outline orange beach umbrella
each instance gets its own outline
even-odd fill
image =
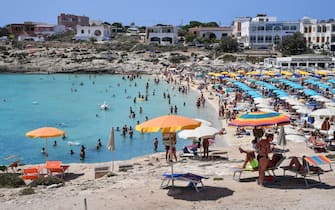
[[[47,154],[48,150],[47,145],[48,147],[47,140],[48,138],[55,137],[60,137],[65,135],[65,132],[57,128],[51,127],[41,127],[43,128],[39,128],[26,133],[25,135],[31,138],[45,138],[46,140],[46,154]],[[46,155],[46,159],[48,158],[48,155]]]
[[[190,129],[194,129],[200,126],[201,122],[200,121],[185,117],[176,115],[164,115],[166,116],[162,116],[155,118],[152,119],[140,124],[135,127],[136,131],[143,132],[154,132],[171,133],[169,134],[174,133],[180,130]],[[172,140],[171,135],[169,135],[170,148],[170,152],[172,155],[172,144],[173,138]],[[173,174],[173,164],[171,161],[171,174]],[[174,180],[172,180],[172,186],[174,186]]]
[[[175,115],[164,115],[166,116],[161,116],[147,121],[136,126],[136,130],[140,132],[157,132],[161,131],[163,133],[172,133],[176,132],[180,130],[189,129],[194,129],[200,126],[202,122],[193,119],[181,116]]]

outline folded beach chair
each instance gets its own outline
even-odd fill
[[[307,177],[317,176],[318,178],[318,182],[314,184],[313,185],[317,185],[322,183],[321,180],[320,175],[326,172],[332,171],[331,161],[325,156],[323,155],[319,155],[317,156],[312,156],[306,157],[304,158],[307,164],[306,165],[306,169],[308,169],[304,172],[302,172],[295,169],[297,168],[285,166],[283,167],[282,167],[284,171],[283,172],[284,176],[286,171],[290,171],[294,173],[295,173],[295,177],[299,177],[297,176],[299,175],[304,178],[305,183],[306,187],[311,186],[313,186],[310,184],[308,182]],[[319,167],[322,165],[329,165],[329,170],[325,171],[324,170],[320,171],[311,171],[310,168],[311,166],[315,166]]]
[[[61,174],[61,178],[63,179],[65,175],[65,171],[69,168],[69,165],[62,165],[61,161],[47,161],[46,164],[46,168],[48,172],[49,175],[53,175],[54,173],[59,174]]]
[[[248,166],[244,168],[235,168],[237,167],[232,168],[233,174],[233,179],[237,181],[239,181],[241,180],[241,176],[243,172],[258,172],[258,164],[250,164],[250,163],[248,164],[253,166],[249,167],[251,166]],[[281,164],[286,158],[285,156],[282,156],[280,160],[272,167],[267,168],[266,172],[270,175],[268,176],[276,176],[275,171],[276,170],[278,169]],[[270,173],[271,171],[272,173],[272,174]]]
[[[208,177],[206,177],[190,173],[176,174],[165,174],[167,173],[163,174],[163,179],[160,188],[165,188],[169,186],[170,181],[174,181],[176,180],[189,182],[188,186],[194,187],[194,189],[198,192],[204,189],[204,185],[202,181],[202,179],[208,179]],[[198,187],[197,184],[201,184],[201,187]]]
[[[24,169],[23,170],[22,179],[25,180],[33,180],[37,179],[41,177],[41,174],[40,173],[43,167],[39,166],[35,166],[37,167],[32,167]]]

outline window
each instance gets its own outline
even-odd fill
[[[271,24],[267,24],[265,30],[267,31],[271,31],[272,29],[272,25]]]
[[[256,36],[250,36],[250,43],[256,43]]]
[[[272,36],[266,36],[265,38],[265,42],[268,43],[272,43]]]
[[[280,26],[276,26],[275,25],[274,30],[277,31],[281,30],[281,27]]]
[[[334,35],[332,36],[331,37],[331,42],[335,42],[335,35]]]
[[[325,41],[325,37],[321,37],[321,42],[324,43]]]
[[[317,32],[321,32],[321,26],[317,26]]]
[[[285,31],[289,30],[289,26],[283,26],[283,30],[287,30]]]
[[[264,26],[258,26],[257,29],[259,31],[264,31]]]
[[[85,33],[83,29],[81,30],[81,34],[84,34]]]
[[[331,27],[331,31],[334,32],[335,32],[335,25],[332,25]]]
[[[292,26],[291,25],[290,30],[296,31],[297,29],[297,27],[296,26]]]
[[[250,29],[252,31],[256,31],[256,26],[251,26]]]
[[[326,32],[327,30],[327,28],[324,24],[322,27],[322,32]]]
[[[320,37],[316,37],[316,42],[319,43],[320,41]]]
[[[264,41],[264,37],[262,36],[258,36],[257,39],[258,44],[259,43],[263,43]]]
[[[308,32],[308,28],[306,27],[304,27],[304,33],[307,33]]]

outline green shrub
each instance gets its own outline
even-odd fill
[[[65,182],[61,179],[57,177],[53,176],[49,176],[47,177],[42,177],[35,180],[29,184],[32,187],[37,187],[38,185],[42,185],[47,186],[55,184],[63,183]]]
[[[0,188],[14,188],[19,187],[25,185],[24,181],[19,177],[15,174],[11,173],[1,173],[0,176]]]
[[[20,195],[30,195],[35,193],[35,190],[33,188],[29,187],[28,188],[24,188],[24,189],[20,191]]]

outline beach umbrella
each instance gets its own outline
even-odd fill
[[[57,128],[51,127],[41,127],[43,128],[39,128],[26,133],[25,135],[31,138],[39,138],[46,139],[46,161],[48,158],[48,138],[59,137],[66,135],[64,131]]]
[[[205,125],[206,126],[212,126],[212,123],[206,120],[197,118],[194,118],[194,120],[199,121],[201,122],[201,126]]]
[[[322,109],[318,109],[310,113],[309,115],[312,116],[317,117],[315,116],[324,117],[331,117],[335,116],[335,108],[324,108]]]
[[[145,132],[162,132],[164,137],[164,134],[169,134],[170,152],[172,155],[173,137],[177,131],[188,129],[194,129],[200,126],[202,122],[187,117],[175,115],[166,115],[164,116],[156,117],[156,118],[146,121],[140,124],[135,127],[136,131],[144,133]],[[171,162],[171,176],[173,176],[173,162]],[[172,186],[174,186],[174,181],[172,178]]]
[[[108,150],[113,152],[115,149],[114,133],[114,128],[112,127],[109,137],[109,138],[108,142],[106,146]],[[112,171],[114,171],[114,160],[112,160]]]
[[[248,127],[265,127],[275,125],[285,125],[290,123],[290,117],[286,115],[276,112],[251,112],[240,115],[236,118],[229,123],[229,126]]]
[[[178,133],[178,137],[185,139],[189,139],[196,138],[194,139],[203,138],[208,138],[212,137],[216,134],[220,133],[221,132],[217,129],[216,128],[203,125],[199,127],[192,130],[183,130]]]
[[[176,131],[187,129],[193,129],[198,127],[202,124],[201,123],[200,121],[185,117],[176,115],[164,115],[166,116],[162,116],[149,120],[138,125],[136,125],[136,130],[140,132],[154,132],[171,133],[178,132]]]

